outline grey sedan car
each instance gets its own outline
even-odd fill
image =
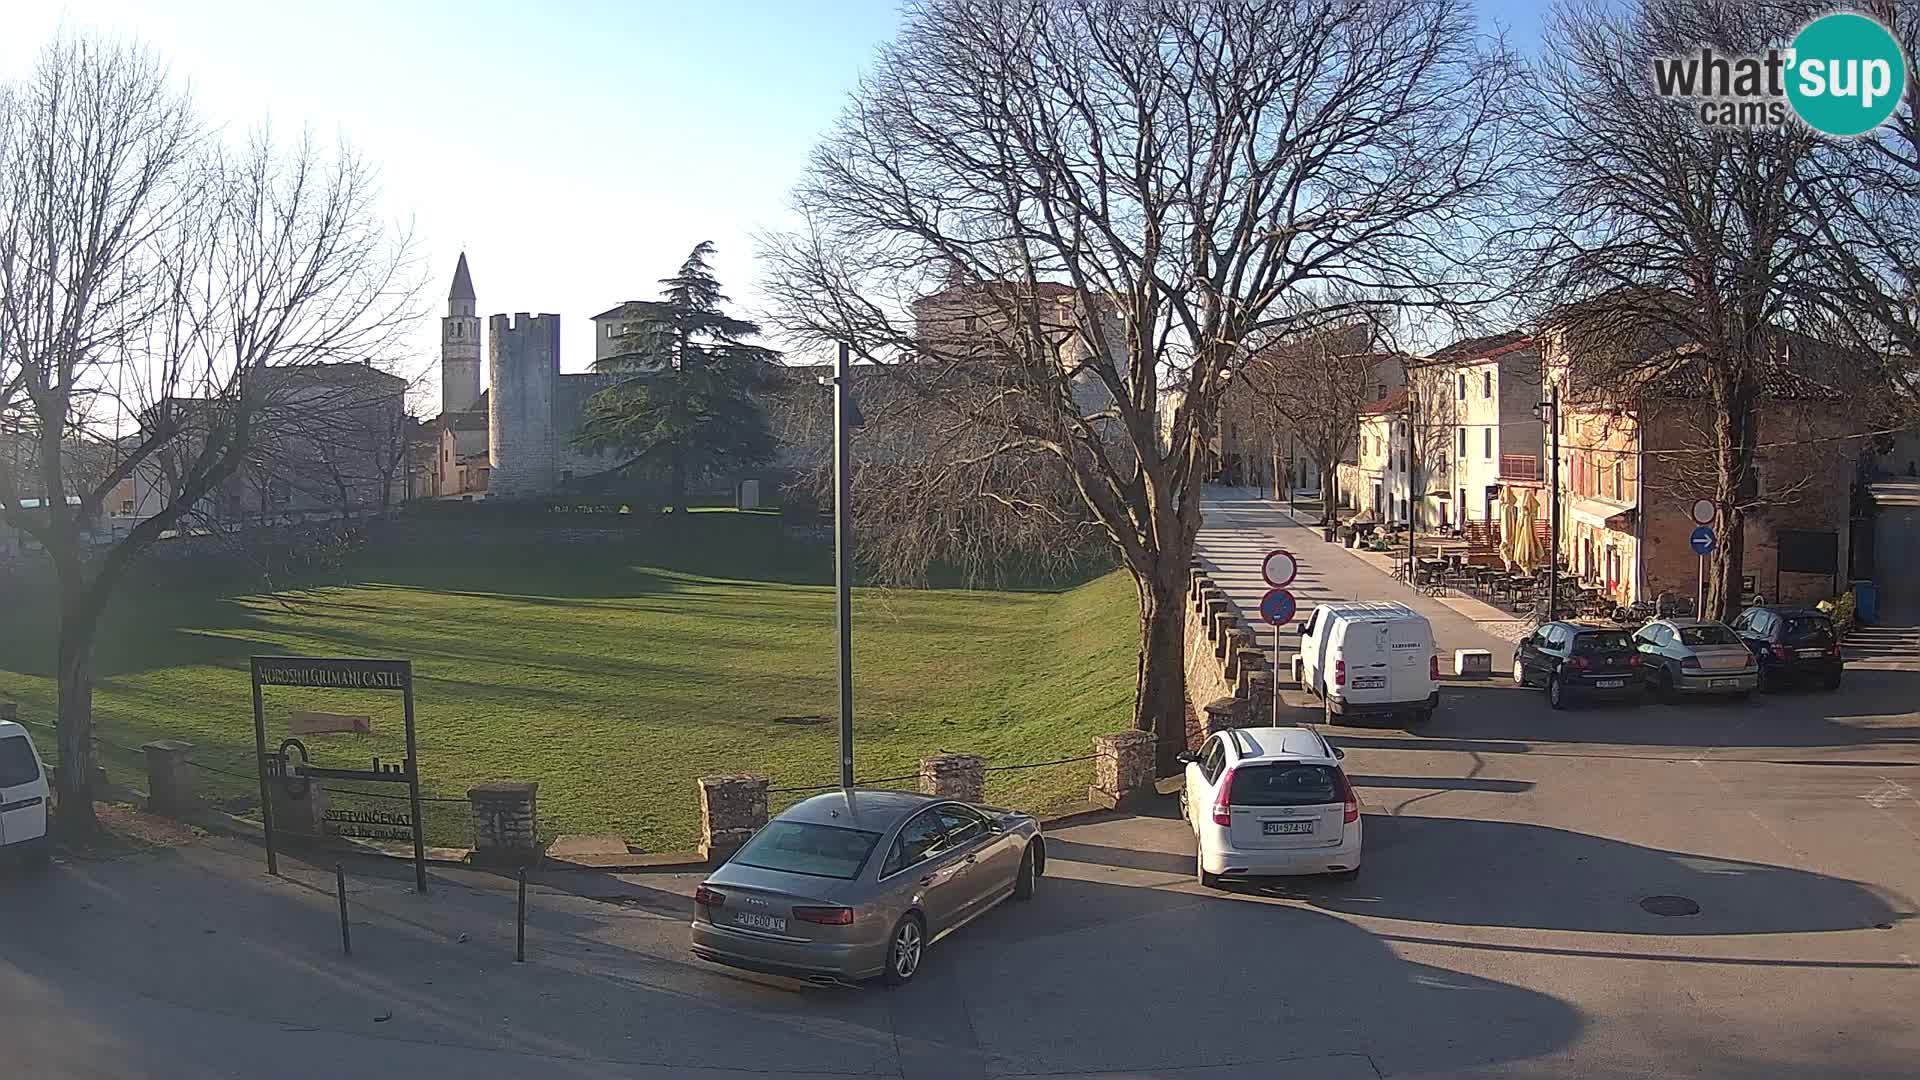
[[[1030,899],[1045,868],[1045,845],[1037,822],[1031,816],[947,799],[902,792],[855,789],[810,797],[769,821],[696,890],[691,951],[707,961],[824,984],[878,977],[895,986],[911,980],[920,967],[925,949],[1008,897]]]
[[[1756,688],[1759,674],[1752,653],[1731,628],[1716,621],[1674,617],[1647,623],[1634,634],[1645,677],[1654,695],[1669,698],[1682,694],[1729,694],[1744,697]]]

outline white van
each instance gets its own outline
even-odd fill
[[[1302,686],[1322,698],[1328,723],[1341,716],[1408,714],[1414,724],[1430,719],[1438,704],[1438,660],[1431,626],[1427,619],[1401,602],[1355,601],[1320,605],[1301,626]]]
[[[50,793],[46,774],[24,727],[12,721],[0,720],[0,857],[17,855],[34,864],[44,863],[48,859],[47,812]]]

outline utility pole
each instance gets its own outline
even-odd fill
[[[1558,592],[1558,558],[1560,543],[1560,492],[1559,488],[1560,454],[1558,411],[1560,400],[1559,386],[1555,384],[1550,391],[1546,409],[1551,425],[1550,478],[1550,541],[1548,579],[1549,594],[1548,603],[1548,621],[1557,621]],[[1525,527],[1532,529],[1532,522],[1527,522]]]
[[[1288,477],[1288,500],[1290,516],[1296,512],[1296,493],[1297,489],[1296,460],[1297,442],[1296,433],[1290,428],[1289,434]]]
[[[850,390],[849,346],[844,342],[839,345],[834,370],[834,453],[835,499],[834,514],[838,699],[840,735],[840,775],[842,789],[850,793],[854,783],[850,594],[852,575],[853,538],[851,531],[850,419],[853,407]]]
[[[1408,385],[1407,434],[1405,449],[1405,468],[1407,479],[1407,516],[1408,536],[1407,559],[1407,581],[1410,587],[1415,583],[1415,539],[1416,531],[1415,520],[1417,503],[1414,485],[1415,466],[1414,457],[1415,406],[1410,377]]]

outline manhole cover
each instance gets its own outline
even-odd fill
[[[1681,896],[1662,895],[1643,898],[1639,905],[1646,911],[1657,916],[1674,917],[1697,915],[1701,909],[1698,903],[1689,898]]]

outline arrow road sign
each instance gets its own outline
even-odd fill
[[[1265,621],[1276,626],[1283,625],[1291,621],[1297,609],[1295,598],[1284,588],[1275,588],[1267,592],[1263,597],[1260,604],[1260,612]]]
[[[1275,549],[1267,554],[1264,560],[1262,569],[1265,580],[1272,588],[1279,589],[1288,586],[1295,579],[1298,569],[1297,559],[1285,549]]]
[[[1715,548],[1716,540],[1714,531],[1706,525],[1701,525],[1694,530],[1690,537],[1690,546],[1697,555],[1704,556],[1712,552]]]

